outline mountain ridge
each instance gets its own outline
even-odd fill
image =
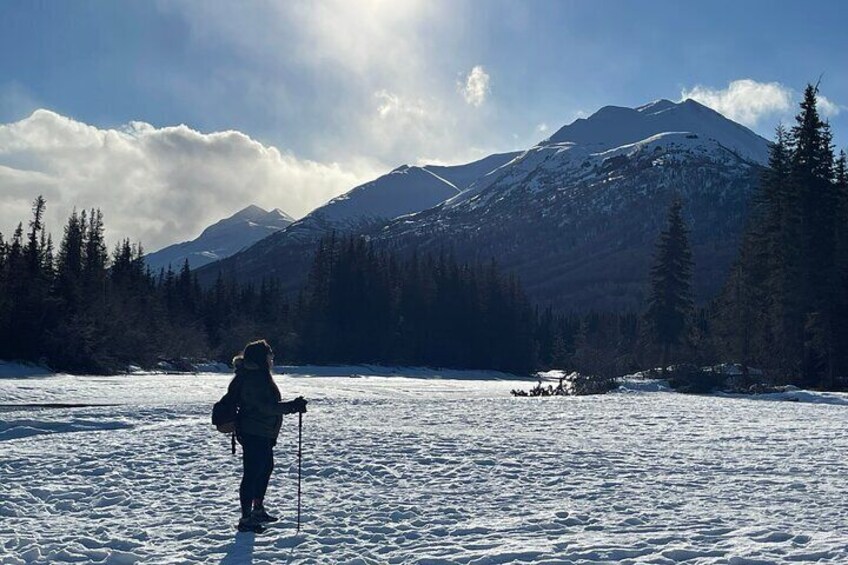
[[[230,258],[199,270],[209,280],[220,271],[235,279],[255,281],[264,276],[287,278],[283,288],[294,291],[304,276],[319,236],[334,232],[366,235],[378,246],[403,253],[451,250],[463,261],[495,261],[520,277],[532,299],[565,310],[641,309],[655,239],[663,225],[668,203],[676,195],[684,197],[696,262],[695,294],[700,303],[715,295],[732,261],[751,197],[768,154],[768,142],[749,129],[694,101],[659,100],[634,108],[608,106],[560,128],[553,135],[522,152],[500,155],[489,172],[474,171],[475,180],[463,183],[438,166],[401,167],[334,200],[293,225]],[[338,208],[373,184],[400,174],[429,179],[440,188],[442,200],[391,218],[367,213],[368,223],[334,222],[327,209]]]
[[[200,281],[210,282],[216,278],[219,272],[240,280],[260,280],[265,277],[275,277],[282,280],[284,290],[294,290],[303,281],[316,243],[323,236],[333,233],[366,233],[397,217],[402,217],[435,206],[449,198],[457,195],[482,172],[500,166],[514,158],[517,152],[492,155],[469,163],[457,165],[402,165],[373,180],[358,186],[320,206],[286,228],[258,242],[249,249],[197,270]]]
[[[271,234],[284,228],[294,222],[293,218],[278,208],[267,211],[256,205],[251,204],[232,215],[206,227],[197,238],[167,246],[146,256],[146,264],[154,271],[170,267],[177,271],[187,259],[191,268],[195,269],[227,257]]]

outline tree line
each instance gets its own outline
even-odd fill
[[[449,253],[400,260],[357,237],[329,237],[319,242],[306,285],[296,297],[287,296],[271,278],[257,285],[236,283],[219,278],[210,288],[201,288],[186,262],[177,273],[170,268],[153,274],[145,265],[143,247],[124,239],[109,253],[105,244],[103,216],[98,209],[70,215],[57,251],[43,223],[46,202],[40,197],[33,203],[33,215],[26,231],[21,223],[7,243],[0,233],[0,358],[42,362],[59,371],[106,373],[124,370],[130,364],[153,366],[162,359],[214,359],[227,362],[248,341],[263,336],[275,344],[278,361],[292,363],[387,363],[528,372],[535,368],[538,357],[534,311],[515,278],[503,275],[494,263],[482,265],[459,264]]]
[[[671,205],[668,227],[660,239],[651,278],[651,295],[645,321],[653,343],[661,346],[661,367],[666,366],[674,349],[677,362],[731,362],[740,364],[743,382],[753,383],[752,368],[764,374],[770,382],[828,389],[847,386],[848,366],[848,178],[845,151],[836,156],[829,124],[820,117],[817,107],[818,86],[807,85],[793,128],[778,127],[740,246],[739,252],[720,296],[704,310],[696,311],[692,305],[690,287],[692,262],[679,200]]]
[[[649,296],[644,312],[593,312],[573,315],[530,304],[516,278],[501,272],[494,262],[484,265],[459,263],[447,250],[435,255],[400,257],[376,248],[362,237],[326,237],[317,245],[307,282],[297,295],[285,294],[272,278],[257,284],[238,284],[220,277],[210,288],[201,288],[187,264],[153,274],[145,264],[142,246],[123,239],[109,254],[104,241],[103,215],[97,210],[71,214],[57,250],[44,226],[44,198],[37,198],[26,231],[21,223],[7,242],[0,233],[0,358],[48,362],[54,369],[82,372],[112,372],[132,363],[150,366],[160,359],[201,358],[227,361],[249,340],[264,336],[274,344],[280,361],[291,363],[373,363],[491,369],[523,373],[556,367],[609,377],[657,366],[740,363],[745,381],[757,367],[773,382],[825,388],[844,386],[848,367],[848,184],[845,153],[835,155],[829,126],[816,107],[817,86],[808,86],[793,128],[778,128],[735,262],[719,297],[701,308],[693,305],[691,283],[693,261],[683,212],[685,203],[672,199],[666,228],[659,236],[649,280]]]
[[[820,117],[817,107],[818,87],[808,84],[792,129],[778,127],[770,152],[769,164],[764,174],[738,257],[717,307],[717,342],[725,356],[737,359],[746,367],[759,367],[783,381],[806,386],[833,388],[839,376],[848,375],[848,180],[845,151],[835,154],[830,125]]]

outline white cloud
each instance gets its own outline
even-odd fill
[[[22,121],[0,125],[0,184],[3,188],[3,205],[0,209],[0,229],[7,237],[18,221],[28,221],[30,203],[40,193],[48,200],[48,227],[57,239],[62,236],[62,228],[72,209],[102,208],[108,236],[113,243],[124,236],[141,241],[150,252],[171,243],[196,237],[204,227],[252,203],[268,208],[279,207],[294,216],[300,216],[329,199],[377,175],[379,170],[366,163],[353,163],[347,166],[305,160],[261,143],[238,131],[201,133],[183,125],[159,128],[143,122],[132,122],[118,129],[100,129],[46,110],[38,110]]]
[[[482,66],[478,65],[473,67],[467,76],[464,83],[460,84],[460,91],[467,103],[475,107],[479,107],[485,102],[490,91],[490,77],[485,71]]]
[[[802,94],[777,82],[762,83],[749,79],[734,80],[724,89],[715,89],[699,85],[689,90],[683,89],[681,93],[681,100],[691,98],[710,107],[735,121],[754,128],[764,119],[770,117],[778,117],[789,119],[797,110]],[[818,110],[824,118],[836,117],[844,107],[819,94],[817,98]]]
[[[833,102],[824,96],[820,94],[817,97],[817,107],[821,115],[827,118],[834,117],[839,114],[843,107]]]
[[[213,97],[204,80],[187,81],[179,76],[169,78],[167,85],[177,82],[184,98],[217,102],[202,110],[219,113],[243,103],[247,115],[262,114],[260,124],[244,126],[281,145],[296,147],[297,153],[323,162],[327,154],[342,160],[371,159],[385,164],[387,169],[428,156],[451,163],[471,155],[469,146],[495,144],[489,151],[504,150],[500,136],[493,136],[489,113],[468,111],[468,104],[488,106],[488,75],[472,61],[456,56],[467,37],[462,34],[465,23],[447,3],[422,0],[391,1],[387,0],[233,3],[178,0],[158,3],[162,11],[182,17],[188,29],[187,38],[198,49],[209,46],[217,53],[223,46],[236,63],[212,82]],[[300,132],[296,140],[279,139],[275,125]],[[457,76],[455,64],[470,73]],[[243,122],[240,114],[233,114],[233,121]],[[221,100],[233,99],[233,104],[221,104]],[[158,85],[162,75],[157,74],[153,83]]]
[[[795,94],[793,90],[776,82],[763,83],[748,79],[734,80],[724,89],[715,89],[699,85],[689,90],[684,89],[681,93],[681,99],[690,98],[710,107],[731,119],[748,126],[756,126],[763,118],[775,115],[784,114],[792,109]]]
[[[377,112],[380,119],[387,120],[396,120],[405,121],[425,118],[428,113],[423,102],[416,100],[410,100],[403,98],[396,94],[385,90],[379,90],[374,95],[379,102]]]
[[[547,132],[549,130],[549,126],[545,123],[539,123],[536,128],[538,132],[543,134]]]

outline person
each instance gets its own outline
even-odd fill
[[[242,353],[233,359],[235,374],[230,386],[238,388],[239,410],[237,424],[237,438],[243,449],[243,473],[239,490],[241,517],[238,524],[239,531],[262,531],[264,524],[279,519],[266,511],[264,500],[274,465],[273,450],[281,427],[283,414],[305,413],[307,401],[302,397],[286,402],[282,401],[280,390],[272,378],[273,352],[266,340],[257,340],[247,344]]]

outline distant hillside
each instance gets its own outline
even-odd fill
[[[230,256],[264,238],[290,225],[295,220],[279,209],[268,211],[254,205],[250,205],[235,214],[208,227],[195,240],[171,245],[146,256],[146,262],[154,272],[171,265],[174,270],[178,270],[188,259],[190,267],[194,269]]]
[[[425,210],[460,194],[478,179],[515,158],[520,153],[507,153],[490,156],[468,164],[449,166],[401,166],[374,180],[359,186],[325,204],[283,230],[228,258],[197,270],[200,282],[211,283],[220,272],[236,281],[257,281],[267,277],[277,277],[285,290],[295,290],[304,281],[317,240],[331,233],[365,233],[382,226],[393,219]]]

